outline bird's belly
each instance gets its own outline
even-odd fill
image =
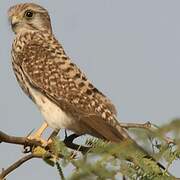
[[[50,127],[54,129],[59,129],[63,128],[72,130],[77,131],[78,131],[78,127],[76,127],[76,125],[75,121],[72,116],[69,115],[65,112],[62,109],[52,102],[47,98],[39,92],[37,90],[33,89],[33,91],[31,88],[31,94],[33,94],[33,96],[42,114],[45,119],[45,120]]]

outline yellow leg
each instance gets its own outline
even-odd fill
[[[47,142],[49,143],[47,144],[51,144],[52,143],[52,139],[56,137],[58,134],[60,130],[61,129],[57,130],[54,130],[49,137]]]
[[[47,144],[47,141],[41,138],[41,136],[46,129],[47,129],[48,125],[45,121],[40,128],[32,135],[28,136],[28,140],[29,139],[33,140],[31,139],[39,141],[43,144]]]
[[[48,128],[48,125],[45,121],[40,128],[35,132],[33,136],[39,138],[40,138],[44,131]]]

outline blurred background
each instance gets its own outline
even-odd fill
[[[25,2],[34,2],[44,6],[48,9],[51,16],[54,32],[57,38],[63,45],[67,53],[72,59],[88,76],[95,85],[108,96],[112,99],[118,110],[119,114],[119,119],[124,122],[133,122],[142,123],[150,121],[158,125],[164,124],[176,117],[180,117],[180,70],[180,9],[180,1],[158,0],[145,1],[143,0],[93,0],[89,1],[81,0],[54,0],[54,1],[42,0],[26,1]],[[7,16],[7,11],[9,7],[15,4],[24,2],[17,0],[1,0],[0,5],[0,82],[1,86],[0,101],[0,130],[12,135],[21,136],[26,136],[31,130],[40,126],[43,120],[39,112],[32,102],[25,96],[17,83],[12,70],[10,52],[14,35],[11,31]],[[56,169],[50,167],[40,160],[32,160],[27,163],[18,169],[9,176],[7,180],[32,179],[59,179]],[[22,156],[21,152],[22,148],[18,146],[5,144],[0,144],[0,168],[6,168],[13,162]],[[176,162],[170,171],[175,175],[180,176],[179,168],[180,162]],[[66,168],[65,175],[71,174],[71,168]]]

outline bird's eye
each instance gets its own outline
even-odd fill
[[[27,10],[25,13],[25,17],[29,19],[30,19],[34,16],[34,12],[30,10]]]

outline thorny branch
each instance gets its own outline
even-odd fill
[[[0,174],[0,180],[5,180],[5,177],[13,171],[19,167],[26,162],[34,158],[42,158],[44,157],[40,154],[34,153],[32,151],[33,147],[40,147],[45,151],[47,151],[49,147],[42,147],[41,143],[37,141],[28,139],[27,137],[17,137],[8,135],[5,133],[1,131],[0,132],[0,143],[6,143],[22,145],[25,147],[29,146],[31,150],[30,153],[32,154],[29,154],[20,159],[14,163],[9,167],[7,169],[3,169],[1,173]],[[66,136],[64,140],[64,144],[69,148],[80,152],[83,154],[87,153],[88,151],[91,147],[87,147],[73,143],[73,140],[80,136],[77,136],[79,135],[73,134],[69,136]],[[143,124],[129,123],[122,123],[120,124],[122,127],[127,129],[132,128],[141,128],[149,130],[152,130],[153,125],[149,122]],[[168,143],[174,143],[173,140],[169,139],[170,138],[165,138],[165,141]],[[58,158],[62,158],[62,156],[61,156]],[[27,153],[26,151],[25,153]]]
[[[44,157],[40,154],[39,154],[32,152],[33,147],[42,147],[42,149],[44,148],[44,151],[46,151],[49,147],[43,147],[39,141],[31,140],[26,137],[19,137],[11,136],[1,131],[0,132],[0,143],[5,143],[21,145],[25,147],[29,146],[31,150],[31,154],[26,155],[26,156],[20,159],[11,165],[11,166],[4,170],[4,168],[0,174],[0,180],[5,180],[4,178],[13,171],[19,167],[26,162],[34,158],[42,158]],[[89,149],[90,147],[81,146],[81,147],[78,145],[73,143],[73,140],[78,137],[77,135],[73,134],[65,138],[64,142],[67,147],[74,150],[79,151],[83,153],[86,153]],[[59,158],[62,158],[61,154]],[[27,153],[26,150],[25,153]]]

